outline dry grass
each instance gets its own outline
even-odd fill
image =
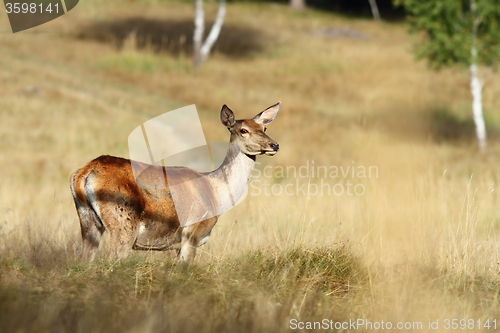
[[[62,256],[65,252],[44,248],[43,255],[49,255],[42,264],[16,259],[2,260],[3,282],[0,291],[2,313],[0,327],[4,332],[21,330],[38,331],[84,332],[88,331],[99,332],[131,330],[135,332],[153,331],[186,332],[203,330],[216,332],[253,331],[275,332],[285,328],[290,316],[302,316],[319,318],[332,308],[323,309],[321,305],[334,298],[345,304],[345,294],[355,292],[346,287],[348,281],[354,283],[360,279],[356,275],[358,262],[344,249],[296,249],[279,252],[260,250],[186,267],[177,265],[173,260],[158,261],[147,258],[136,258],[113,263],[99,262],[89,266],[65,260],[52,261],[50,256]],[[52,276],[51,281],[47,282],[47,276]]]
[[[191,18],[192,7],[186,3],[153,1],[86,1],[65,17],[27,32],[0,35],[2,50],[0,61],[0,171],[2,175],[0,211],[0,331],[150,331],[275,332],[288,330],[290,320],[345,320],[363,318],[373,321],[419,321],[438,320],[443,331],[445,318],[492,320],[498,317],[499,267],[498,239],[500,198],[495,184],[500,177],[497,135],[500,119],[495,110],[500,103],[500,75],[492,73],[485,87],[484,102],[491,138],[488,154],[478,155],[470,129],[470,103],[467,72],[459,69],[433,73],[412,58],[410,42],[402,25],[350,19],[312,11],[296,13],[281,5],[229,3],[227,23],[246,31],[258,31],[261,48],[244,58],[220,50],[198,72],[191,71],[189,55],[155,50],[153,41],[141,43],[133,34],[126,37],[120,50],[112,42],[98,41],[82,33],[83,28],[139,17],[149,23],[162,19],[178,22]],[[251,116],[280,99],[284,107],[268,132],[283,148],[274,158],[259,157],[260,167],[299,166],[314,162],[316,166],[377,166],[378,178],[261,177],[259,185],[346,183],[363,184],[366,190],[363,196],[335,195],[249,195],[244,202],[222,216],[207,245],[202,247],[194,265],[186,269],[175,266],[170,253],[136,253],[129,260],[88,265],[78,262],[79,226],[67,183],[70,171],[102,153],[127,156],[127,137],[131,130],[149,118],[188,104],[197,104],[208,141],[224,141],[228,135],[217,119],[220,106],[226,102],[240,116]],[[315,35],[320,28],[347,26],[370,35],[368,39],[328,38]],[[214,15],[215,7],[208,6],[207,15]]]

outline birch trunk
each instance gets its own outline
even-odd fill
[[[470,82],[471,93],[473,98],[472,108],[473,106],[473,117],[475,125],[476,133],[480,150],[484,152],[487,144],[486,139],[486,132],[485,123],[482,110],[482,90],[483,84],[478,76],[478,67],[476,63],[470,65],[471,84]]]
[[[478,61],[477,38],[478,27],[481,22],[481,18],[477,16],[476,5],[475,0],[470,0],[470,8],[473,20],[471,39],[471,59],[470,72],[471,78],[470,87],[473,100],[472,106],[473,110],[473,119],[475,124],[476,134],[480,151],[484,152],[487,144],[485,123],[482,110],[482,92],[483,82],[479,79],[478,70]]]
[[[194,66],[197,67],[207,60],[208,56],[220,33],[224,20],[226,9],[226,0],[220,0],[217,16],[208,36],[203,43],[204,26],[205,26],[203,6],[203,0],[196,0],[195,7],[195,29],[193,39],[194,54],[193,58]]]
[[[381,19],[380,15],[376,1],[377,0],[368,0],[371,8],[372,14],[373,14],[374,20],[379,21]]]
[[[305,5],[305,0],[290,0],[290,5],[293,9],[298,10],[304,10],[306,6]]]
[[[204,26],[205,26],[204,19],[203,0],[195,0],[195,15],[194,24],[195,26],[193,38],[193,58],[194,66],[196,67],[200,65],[202,61],[201,60],[201,49],[203,40]]]

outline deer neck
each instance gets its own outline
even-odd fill
[[[213,188],[217,194],[221,213],[229,209],[237,203],[243,196],[246,190],[248,181],[255,164],[256,157],[253,155],[249,155],[242,153],[238,146],[230,141],[226,156],[222,164],[215,170],[207,175]]]

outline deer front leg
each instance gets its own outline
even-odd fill
[[[196,248],[206,243],[210,237],[211,231],[218,219],[218,215],[211,218],[185,227],[181,230],[181,239],[180,250],[178,250],[178,257],[180,262],[187,263],[191,262],[194,258],[196,254]]]
[[[196,254],[197,239],[194,233],[190,228],[186,228],[182,231],[181,242],[181,246],[178,252],[178,258],[181,263],[187,263],[191,262],[194,258]]]

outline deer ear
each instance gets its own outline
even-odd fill
[[[235,122],[236,122],[234,118],[234,114],[232,110],[224,104],[221,110],[220,116],[221,122],[223,125],[229,128],[234,126]]]
[[[274,105],[269,107],[254,117],[253,120],[257,123],[262,125],[266,125],[272,122],[275,118],[279,110],[281,103],[282,102],[278,102],[278,103]]]

